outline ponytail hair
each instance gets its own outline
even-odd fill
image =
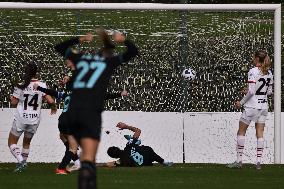
[[[97,30],[96,28],[96,31],[98,35],[100,42],[101,40],[102,46],[98,53],[100,56],[104,56],[108,57],[112,55],[115,48],[115,46],[112,42],[107,32],[107,31],[102,28],[98,28]]]
[[[23,80],[24,80],[22,84],[18,84],[17,87],[21,89],[25,89],[30,83],[32,78],[34,78],[35,77],[37,73],[37,69],[38,69],[36,64],[34,63],[28,63],[30,64],[26,65],[25,70],[25,74],[23,78]]]
[[[268,70],[269,70],[271,66],[270,59],[266,51],[262,50],[260,50],[255,53],[255,58],[259,58],[258,59],[260,66],[260,68],[263,74],[266,75],[268,74]]]

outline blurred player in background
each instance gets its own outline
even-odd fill
[[[265,124],[266,119],[268,112],[268,104],[267,95],[271,95],[272,93],[273,76],[270,70],[269,70],[271,66],[270,62],[269,57],[265,51],[259,50],[254,55],[254,63],[256,67],[249,70],[248,77],[248,89],[246,94],[241,101],[236,101],[235,106],[237,108],[241,108],[241,106],[244,106],[244,110],[241,116],[239,123],[239,129],[237,133],[237,161],[233,163],[228,165],[229,168],[242,168],[242,158],[245,141],[245,137],[246,131],[251,121],[255,122],[256,135],[257,139],[257,150],[256,169],[261,169],[261,159],[263,151],[264,145],[264,140],[263,135]]]
[[[25,72],[24,79],[23,83],[19,84],[15,88],[13,93],[11,97],[11,103],[13,106],[17,106],[12,127],[8,139],[8,145],[13,156],[17,159],[18,163],[16,167],[15,172],[20,172],[27,166],[26,162],[29,154],[31,141],[39,125],[40,121],[41,108],[43,96],[51,106],[51,114],[55,114],[57,110],[56,105],[53,99],[48,95],[44,93],[37,91],[33,89],[33,85],[36,83],[41,86],[46,88],[46,84],[43,82],[36,79],[37,69],[37,65],[33,63],[29,63],[25,68]],[[23,145],[22,152],[17,145],[19,138],[22,134],[24,132]]]
[[[59,116],[58,123],[58,127],[60,134],[60,138],[64,144],[66,148],[64,156],[61,162],[58,167],[55,171],[56,174],[67,174],[66,170],[65,169],[66,167],[70,162],[72,159],[78,167],[80,165],[79,158],[77,154],[78,144],[76,140],[72,134],[71,136],[70,130],[68,126],[68,121],[66,118],[66,111],[68,110],[69,100],[70,102],[71,86],[71,76],[64,76],[63,81],[62,79],[61,84],[65,86],[64,91],[60,92],[42,87],[37,84],[34,84],[34,89],[37,90],[54,97],[58,100],[62,100],[64,101],[63,108],[61,115]],[[67,67],[71,68],[72,73],[75,70],[74,66],[66,60],[67,66]]]
[[[148,166],[153,166],[153,162],[157,162],[163,165],[168,166],[170,166],[174,163],[170,162],[167,162],[156,153],[155,153],[153,149],[149,146],[140,145],[139,139],[138,139],[141,133],[141,130],[135,127],[127,125],[127,124],[120,122],[119,122],[116,127],[117,127],[121,130],[126,129],[130,130],[134,132],[133,136],[130,138],[128,138],[128,142],[125,147],[124,150],[122,150],[115,146],[108,148],[107,152],[110,157],[118,159],[117,161],[109,162],[104,165],[104,166],[111,167],[121,166],[122,167],[127,167]]]
[[[79,146],[76,140],[72,134],[71,134],[68,121],[66,118],[66,113],[65,113],[68,109],[70,99],[71,91],[71,85],[70,76],[64,76],[64,77],[61,83],[65,86],[65,90],[63,92],[59,92],[51,89],[48,89],[38,86],[38,84],[34,84],[34,89],[35,89],[49,95],[54,97],[59,100],[64,100],[64,103],[62,113],[59,117],[58,127],[60,134],[60,138],[64,144],[66,148],[64,156],[58,167],[55,171],[56,174],[68,174],[68,172],[70,172],[74,170],[78,170],[80,167],[80,163],[79,158],[77,154],[77,151]],[[106,100],[110,99],[119,98],[124,96],[128,96],[128,91],[124,90],[118,93],[107,94],[106,96]],[[71,162],[72,159],[74,163],[73,167],[68,167],[68,169],[67,170],[67,165]],[[72,72],[73,71],[73,67],[71,67]]]
[[[78,186],[79,189],[92,189],[96,188],[96,170],[95,161],[101,133],[101,114],[103,110],[107,87],[112,74],[116,68],[124,62],[127,62],[138,54],[138,50],[136,46],[126,38],[123,34],[116,32],[113,35],[114,42],[124,43],[127,49],[125,52],[114,56],[112,53],[112,49],[109,37],[105,30],[100,29],[96,31],[103,42],[104,46],[99,53],[85,53],[76,51],[71,48],[72,46],[80,43],[93,41],[93,34],[89,33],[84,36],[73,38],[57,45],[56,50],[67,59],[70,59],[74,64],[76,68],[74,75],[71,98],[67,115],[72,133],[80,143],[82,149],[81,158],[81,167],[79,171]],[[110,44],[109,46],[105,44]]]

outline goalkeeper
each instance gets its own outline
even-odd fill
[[[153,166],[153,162],[157,162],[166,166],[170,166],[174,163],[172,162],[167,162],[157,154],[155,153],[153,149],[149,146],[140,145],[141,141],[138,139],[140,135],[141,131],[140,129],[126,124],[121,122],[119,122],[116,127],[117,127],[121,130],[126,129],[133,131],[134,133],[133,137],[129,137],[125,136],[128,140],[126,147],[122,150],[115,146],[108,148],[107,152],[109,156],[119,160],[115,161],[106,163],[104,166],[111,167],[121,166],[122,167],[127,167],[148,166]]]

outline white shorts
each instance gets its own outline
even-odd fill
[[[265,123],[267,115],[268,115],[268,110],[266,109],[259,109],[249,108],[245,108],[241,116],[240,121],[244,122],[245,124],[249,125],[251,122],[252,121],[256,123]]]
[[[40,124],[24,124],[19,121],[15,119],[14,119],[11,130],[11,133],[16,136],[20,137],[23,132],[25,133],[25,137],[28,138],[32,138],[33,136],[36,132],[39,125]]]

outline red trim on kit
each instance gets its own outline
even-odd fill
[[[254,81],[247,81],[247,83],[257,83]]]

